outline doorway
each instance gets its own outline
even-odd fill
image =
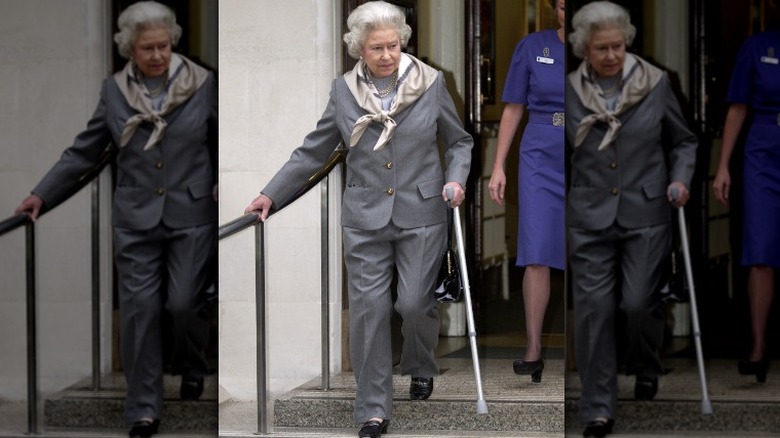
[[[507,81],[507,75],[515,47],[527,35],[541,30],[559,28],[554,12],[548,0],[467,0],[466,5],[466,26],[465,109],[464,122],[475,141],[471,177],[467,190],[466,225],[471,247],[467,249],[467,258],[470,262],[477,331],[486,341],[482,349],[485,357],[501,359],[520,359],[523,355],[525,344],[525,320],[522,287],[524,268],[515,266],[518,234],[518,193],[517,188],[519,144],[527,119],[527,112],[518,129],[507,157],[505,168],[507,187],[504,206],[500,206],[491,200],[488,189],[496,148],[499,123],[503,111],[502,94]],[[564,272],[552,269],[551,274],[551,292],[543,327],[543,356],[547,358],[563,358],[565,338],[565,313]]]

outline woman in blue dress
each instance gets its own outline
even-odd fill
[[[765,352],[765,333],[775,287],[775,270],[780,265],[780,30],[774,29],[753,35],[741,46],[734,68],[728,95],[729,107],[724,125],[721,153],[713,186],[715,199],[728,207],[731,181],[729,170],[729,162],[740,131],[750,115],[750,121],[744,148],[744,217],[741,265],[748,267],[748,293],[752,338],[752,347],[747,359],[739,362],[739,373],[745,375],[755,375],[759,382],[765,382],[769,359]],[[777,17],[778,7],[768,1],[768,9]]]
[[[555,12],[560,28],[556,30],[546,30],[530,34],[520,41],[514,52],[502,98],[505,105],[500,122],[496,155],[489,185],[492,200],[503,207],[506,182],[504,167],[507,155],[520,122],[527,109],[529,114],[528,123],[522,135],[518,174],[518,190],[519,212],[518,221],[517,266],[524,266],[523,289],[527,337],[527,347],[523,358],[513,363],[514,373],[524,375],[531,374],[533,382],[540,382],[544,363],[541,356],[541,335],[543,322],[550,295],[550,268],[565,269],[564,242],[564,132],[563,128],[564,110],[564,34],[565,0],[549,0]]]

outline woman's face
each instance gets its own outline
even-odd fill
[[[585,52],[586,57],[596,74],[601,77],[611,77],[621,72],[623,67],[626,52],[625,39],[623,34],[620,28],[610,27],[597,30],[593,33],[590,42],[586,45]]]
[[[380,28],[370,32],[361,50],[361,56],[369,69],[372,76],[376,78],[384,78],[392,75],[394,71],[398,69],[401,55],[401,49],[400,40],[396,30],[391,28]]]
[[[555,11],[556,15],[560,28],[564,28],[565,24],[565,0],[557,0],[556,3]]]
[[[170,64],[172,51],[170,36],[167,30],[163,27],[150,27],[139,32],[138,36],[132,49],[132,58],[143,75],[150,78],[157,77],[167,72]]]

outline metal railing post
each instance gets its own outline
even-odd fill
[[[97,392],[100,388],[100,283],[100,230],[99,215],[100,205],[99,196],[100,192],[99,177],[91,182],[91,229],[92,287],[92,390]]]
[[[255,227],[255,235],[256,265],[255,269],[256,281],[256,319],[257,345],[256,349],[257,371],[257,387],[258,409],[257,415],[258,433],[264,435],[268,434],[267,408],[267,363],[266,348],[267,344],[266,303],[265,253],[265,245],[264,226],[263,222],[258,222]]]
[[[28,433],[38,435],[37,414],[37,381],[38,377],[37,370],[37,325],[35,267],[35,242],[34,223],[31,222],[26,225],[26,273],[27,295],[26,304],[27,326],[27,376],[28,398]]]
[[[322,344],[321,349],[322,353],[322,389],[326,391],[330,390],[330,382],[329,363],[330,353],[329,330],[330,314],[329,307],[329,207],[328,177],[323,180],[321,196],[321,340]]]

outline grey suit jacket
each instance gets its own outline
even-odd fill
[[[670,84],[668,76],[665,72],[663,77],[644,99],[619,117],[622,126],[614,143],[600,151],[596,150],[607,130],[606,123],[596,123],[581,145],[573,149],[571,156],[571,173],[567,203],[566,220],[568,226],[591,230],[605,229],[615,223],[627,228],[635,228],[671,222],[672,208],[666,197],[666,190],[671,181],[680,181],[689,186],[694,170],[698,139],[688,128]],[[566,133],[568,145],[573,145],[576,131],[581,120],[591,112],[582,105],[567,78],[566,101]]]
[[[217,105],[216,82],[212,73],[193,95],[165,118],[168,125],[161,141],[150,150],[144,152],[143,148],[153,128],[148,122],[140,125],[128,144],[119,150],[116,161],[116,187],[113,204],[112,221],[114,226],[137,230],[149,229],[161,223],[173,228],[181,228],[217,222],[217,205],[211,194],[216,180],[217,134]],[[137,113],[127,103],[112,76],[104,80],[98,105],[85,130],[76,137],[73,145],[65,150],[60,159],[33,190],[45,203],[60,200],[69,192],[81,174],[92,166],[110,143],[118,144],[126,120]]]
[[[348,151],[346,162],[346,188],[344,193],[341,225],[370,231],[380,229],[391,221],[401,228],[412,228],[446,222],[446,207],[440,196],[445,182],[457,181],[465,188],[470,166],[473,139],[463,128],[451,97],[447,90],[443,75],[440,71],[435,82],[416,102],[395,117],[397,125],[393,138],[383,149],[374,152],[373,147],[382,132],[382,126],[374,122],[368,127],[358,143]],[[367,112],[357,104],[343,77],[333,81],[330,99],[316,129],[307,136],[301,146],[294,150],[290,159],[261,191],[275,202],[286,200],[321,166],[341,141],[347,144],[356,120]],[[441,141],[442,149],[441,154],[437,141]],[[442,152],[446,168],[442,167]]]

